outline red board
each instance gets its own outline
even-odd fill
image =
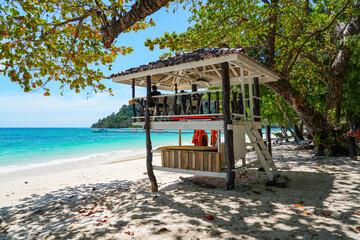
[[[189,116],[187,117],[174,117],[170,118],[170,121],[176,121],[190,119],[209,119],[216,120],[223,119],[219,117],[203,116]]]

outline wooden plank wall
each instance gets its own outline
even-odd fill
[[[176,168],[194,170],[217,172],[222,172],[226,171],[226,162],[224,152],[224,146],[220,144],[220,153],[216,152],[197,151],[193,151],[170,149],[166,149],[161,151],[162,165],[163,167],[172,168]]]

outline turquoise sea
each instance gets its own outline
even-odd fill
[[[53,165],[53,167],[65,163],[77,162],[89,159],[96,159],[96,161],[119,160],[130,158],[145,152],[145,134],[140,128],[137,133],[132,129],[113,129],[108,132],[102,133],[93,133],[90,128],[0,128],[0,175],[6,173],[8,174],[15,171]],[[154,132],[151,134],[153,149],[160,146],[178,144],[178,131],[167,131],[165,132]],[[182,134],[182,143],[190,143],[192,138],[191,132]]]

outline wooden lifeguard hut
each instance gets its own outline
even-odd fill
[[[132,85],[133,125],[142,126],[146,131],[147,171],[154,192],[158,189],[156,178],[152,169],[199,175],[221,177],[227,178],[226,189],[235,188],[235,161],[241,160],[242,167],[250,167],[246,162],[246,146],[253,146],[258,156],[257,161],[251,163],[252,167],[263,167],[269,180],[273,181],[278,174],[276,167],[268,150],[263,140],[261,131],[262,127],[260,111],[260,94],[259,83],[276,81],[281,77],[278,73],[266,67],[247,55],[242,48],[224,48],[216,49],[205,48],[166,58],[120,72],[109,76],[113,82]],[[152,156],[153,152],[150,135],[150,129],[154,130],[165,129],[174,129],[179,130],[179,146],[165,146],[159,149],[161,153],[161,166],[152,166]],[[196,129],[216,130],[220,133],[215,147],[205,147],[181,146],[181,130],[198,130]],[[151,96],[151,85],[156,85],[158,89],[174,92],[173,94],[164,94],[156,96]],[[147,87],[147,97],[135,97],[135,86]],[[224,132],[224,141],[221,143],[221,132]],[[180,90],[191,90],[191,92],[179,93]],[[245,141],[247,135],[250,142]]]

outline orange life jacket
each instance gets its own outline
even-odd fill
[[[218,135],[218,131],[214,130],[211,130],[211,140],[210,144],[214,147],[215,147],[217,141]]]
[[[195,130],[195,132],[193,137],[192,144],[193,142],[195,146],[207,146],[208,144],[208,138],[207,133],[203,130]]]

